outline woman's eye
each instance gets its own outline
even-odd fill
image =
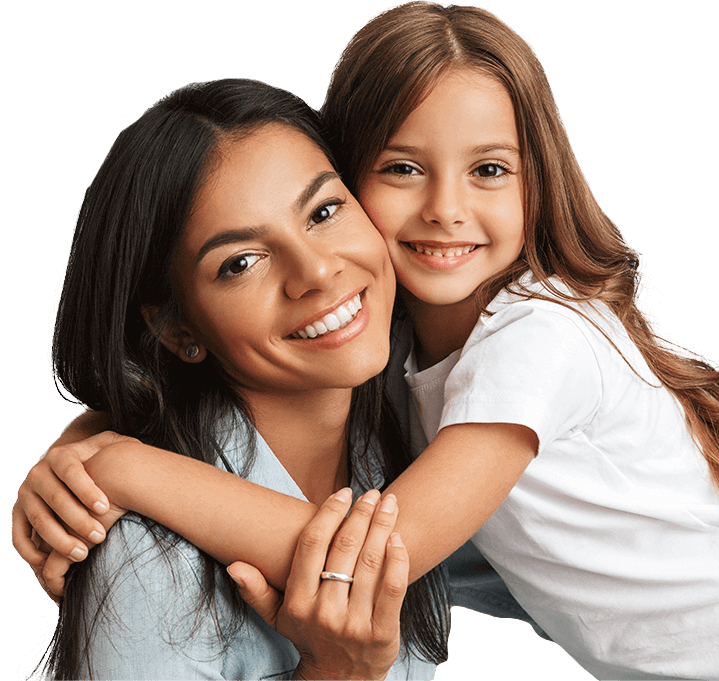
[[[328,220],[333,216],[344,202],[337,202],[328,204],[324,204],[315,209],[311,215],[310,220],[311,224],[314,225],[319,224]]]
[[[255,254],[242,254],[228,259],[221,267],[219,273],[219,277],[242,274],[260,260],[262,256]]]

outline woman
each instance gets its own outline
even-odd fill
[[[367,536],[375,556],[389,540],[383,578],[363,576],[355,550],[329,553],[321,584],[318,580],[326,557],[318,557],[317,536],[330,537],[348,509],[350,480],[357,491],[377,485],[398,466],[380,453],[394,436],[389,413],[378,411],[376,375],[386,361],[394,279],[383,243],[330,164],[316,114],[295,96],[257,82],[227,80],[183,88],[159,102],[120,135],[86,195],[78,223],[56,327],[55,360],[58,377],[79,401],[104,411],[117,431],[247,476],[274,489],[319,503],[331,494],[330,510],[299,547],[286,603],[273,620],[273,627],[293,638],[299,652],[248,612],[216,562],[146,518],[126,516],[107,543],[71,574],[48,664],[57,678],[197,677],[238,678],[303,678],[432,676],[433,667],[421,655],[441,661],[445,635],[440,592],[420,589],[405,603],[404,650],[391,671],[400,644],[392,603],[399,604],[403,547],[392,531],[397,506],[380,504]],[[308,344],[294,332],[318,318],[330,326],[319,342]],[[340,614],[347,620],[378,621],[383,632],[348,633]],[[354,512],[347,523],[365,536],[368,527]],[[370,492],[361,499],[366,512],[375,507],[380,493]],[[356,575],[351,589],[340,581],[345,572]],[[378,589],[374,613],[365,609]]]

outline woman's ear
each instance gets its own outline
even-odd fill
[[[143,318],[152,332],[164,346],[183,361],[190,363],[199,363],[207,357],[207,350],[204,345],[195,340],[191,332],[183,325],[174,325],[159,329],[156,322],[159,311],[158,306],[144,305],[142,309]]]

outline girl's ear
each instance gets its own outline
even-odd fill
[[[144,305],[142,309],[143,318],[150,329],[164,346],[183,361],[190,363],[199,363],[207,357],[207,350],[205,346],[195,340],[191,332],[183,325],[168,326],[161,330],[156,327],[155,320],[159,311],[158,306]]]

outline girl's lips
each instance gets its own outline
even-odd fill
[[[458,268],[474,258],[484,244],[460,242],[451,243],[431,242],[401,242],[409,256],[424,266],[430,269],[443,271]]]

